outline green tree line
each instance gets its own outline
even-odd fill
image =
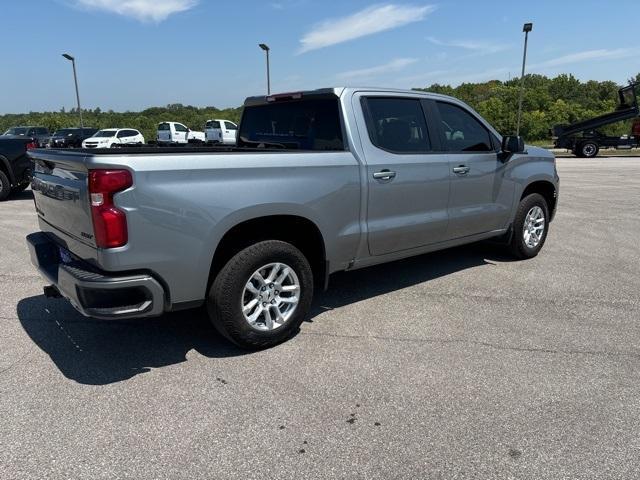
[[[550,140],[550,129],[556,124],[569,124],[613,111],[618,104],[618,90],[620,86],[612,81],[580,81],[570,74],[563,74],[553,78],[535,74],[525,76],[525,88],[521,126],[521,135],[529,141],[537,141]],[[448,85],[434,84],[425,88],[415,89],[449,95],[460,99],[473,107],[502,134],[514,133],[516,129],[518,102],[520,91],[520,78],[504,82],[496,80],[483,83],[464,83],[454,88]],[[611,135],[629,134],[631,130],[630,122],[622,122],[603,128],[603,133]],[[640,82],[640,73],[628,81]]]
[[[571,123],[612,111],[616,108],[618,85],[612,81],[580,81],[570,74],[563,74],[554,78],[538,75],[526,75],[521,134],[529,141],[539,141],[550,140],[549,131],[553,125]],[[84,125],[95,128],[135,128],[141,131],[147,140],[155,140],[157,124],[164,121],[178,121],[195,130],[202,130],[206,121],[215,118],[222,118],[238,122],[243,108],[218,109],[214,107],[201,108],[179,104],[171,104],[164,107],[154,107],[138,112],[120,112],[96,110],[83,110]],[[502,134],[515,133],[520,80],[516,78],[505,82],[495,80],[482,83],[464,83],[456,87],[438,84],[414,89],[451,95],[471,105]],[[0,132],[17,125],[33,125],[46,127],[52,132],[61,128],[78,126],[78,112],[61,110],[57,112],[36,112],[0,115]],[[603,132],[613,135],[622,135],[630,132],[630,123],[626,122],[607,127]],[[640,73],[629,81],[640,82]]]

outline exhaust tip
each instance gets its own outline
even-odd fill
[[[53,285],[51,285],[43,287],[43,292],[46,298],[61,298],[62,296],[57,287]]]

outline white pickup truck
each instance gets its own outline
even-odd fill
[[[194,143],[205,143],[205,136],[204,132],[194,131],[182,124],[177,122],[163,122],[158,125],[157,136],[157,143],[160,145],[172,145]]]
[[[238,128],[235,123],[224,119],[216,119],[212,120],[207,120],[205,128],[206,143],[211,144],[218,144],[235,145],[237,141],[237,136]]]

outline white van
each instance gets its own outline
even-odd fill
[[[212,120],[207,120],[205,128],[206,143],[210,144],[215,143],[232,145],[236,144],[238,128],[236,124],[228,120],[220,119],[216,119]]]
[[[157,136],[157,142],[159,145],[197,143],[205,143],[205,136],[204,132],[195,131],[191,130],[181,123],[175,122],[163,122],[158,125]]]

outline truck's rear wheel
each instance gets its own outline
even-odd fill
[[[510,246],[510,250],[514,256],[520,259],[526,259],[534,257],[539,253],[545,242],[548,232],[549,212],[547,203],[542,195],[535,193],[527,196],[521,200],[517,210],[513,226],[513,233]]]
[[[298,331],[300,325],[308,313],[313,295],[313,276],[309,263],[303,254],[290,243],[274,240],[260,242],[244,249],[231,258],[217,275],[210,289],[207,300],[207,310],[210,318],[216,329],[225,337],[243,348],[256,349],[271,347],[285,341]]]
[[[579,156],[586,158],[592,158],[596,157],[599,151],[599,145],[594,142],[585,142],[580,144],[578,148],[579,148],[578,152]]]

